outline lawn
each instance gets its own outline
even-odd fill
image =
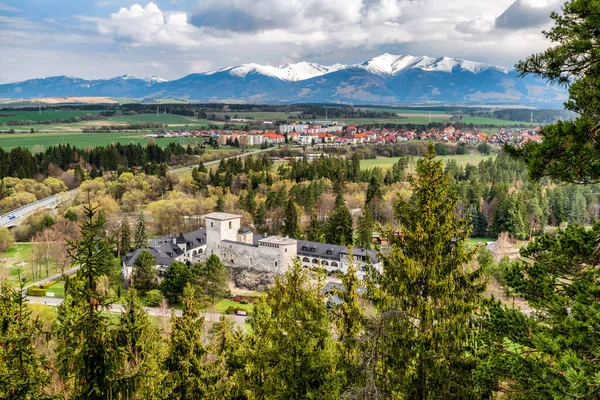
[[[464,166],[468,164],[478,165],[482,161],[495,156],[475,154],[470,154],[468,155],[461,155],[439,156],[437,158],[442,160],[445,162],[451,160],[456,161],[460,166]],[[378,167],[385,171],[391,168],[401,157],[390,157],[388,158],[367,159],[361,160],[361,169],[369,169]],[[419,157],[411,156],[411,164],[416,162]],[[409,169],[412,170],[413,166],[409,166]]]
[[[55,295],[52,297],[60,298],[64,298],[64,281],[60,280],[62,281],[58,281],[53,285],[47,288],[46,289],[46,294],[51,293]]]
[[[22,277],[26,278],[31,283],[31,270],[29,265],[31,246],[30,244],[14,244],[9,250],[0,254],[0,277],[7,277],[9,282],[13,287],[19,287],[19,271]]]
[[[489,238],[468,238],[466,242],[467,246],[476,246],[479,244],[484,245],[488,242],[493,241],[493,239]]]
[[[208,312],[212,312],[216,313],[225,314],[226,310],[230,307],[240,308],[246,310],[250,316],[253,312],[254,307],[253,304],[242,304],[229,299],[222,299],[214,304],[214,306],[209,307]]]

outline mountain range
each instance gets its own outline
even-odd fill
[[[207,72],[191,74],[179,79],[168,81],[158,77],[142,78],[126,75],[113,78],[90,80],[67,76],[41,78],[0,85],[0,98],[11,99],[25,99],[47,97],[95,96],[133,98],[149,101],[158,98],[170,98],[184,100],[210,102],[243,101],[253,103],[338,103],[371,104],[480,104],[525,105],[547,108],[560,106],[566,97],[564,90],[528,76],[520,78],[518,72],[493,65],[445,57],[436,58],[424,56],[393,55],[387,53],[360,64],[336,64],[328,66],[306,62],[282,65],[277,67],[250,63]]]

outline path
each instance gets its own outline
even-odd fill
[[[77,266],[65,271],[64,273],[60,273],[50,276],[39,281],[34,282],[27,285],[23,287],[23,293],[26,293],[27,288],[34,286],[38,286],[47,283],[60,280],[65,276],[70,276],[76,273],[80,268],[81,267]]]
[[[41,304],[55,307],[62,304],[63,298],[37,297],[27,296],[27,300],[32,304]],[[248,317],[235,315],[227,315],[227,317],[231,319],[239,326],[243,327]],[[144,307],[150,316],[159,317],[165,316],[160,308],[150,307]],[[205,320],[211,322],[217,322],[223,314],[213,313],[204,313]],[[113,304],[108,312],[117,313],[123,313],[123,306],[120,304]],[[167,316],[170,317],[173,310],[176,316],[182,316],[182,310],[176,310],[168,309]]]

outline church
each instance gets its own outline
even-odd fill
[[[154,256],[157,262],[156,267],[161,277],[165,275],[170,265],[175,261],[195,263],[205,261],[210,254],[216,254],[223,263],[234,270],[238,269],[278,275],[283,273],[297,256],[304,267],[321,266],[330,273],[338,272],[346,273],[349,265],[349,251],[347,247],[275,236],[256,234],[249,228],[241,226],[241,215],[219,212],[204,215],[205,228],[184,234],[163,236],[151,240],[147,249],[138,249],[123,256],[122,274],[127,283],[130,279],[133,265],[139,254],[145,250]],[[381,265],[375,251],[357,248],[351,252],[360,277],[364,274],[364,266],[371,265],[379,269]]]

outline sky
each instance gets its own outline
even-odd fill
[[[165,79],[176,79],[191,73],[207,71],[250,62],[272,65],[306,61],[328,65],[337,63],[357,64],[384,53],[439,57],[444,56],[488,63],[510,68],[519,60],[552,45],[541,32],[553,26],[549,16],[552,11],[559,11],[565,0],[154,0],[150,2],[130,0],[0,0],[0,84],[40,77],[67,75],[90,79],[104,78],[128,74],[141,77],[159,76]]]

